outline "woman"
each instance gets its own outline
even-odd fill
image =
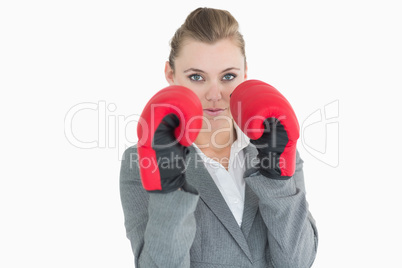
[[[120,183],[121,198],[125,217],[125,225],[135,258],[135,267],[310,267],[314,261],[317,245],[317,231],[306,201],[302,165],[303,161],[296,154],[294,174],[279,179],[262,167],[262,151],[254,140],[250,140],[233,121],[230,105],[230,98],[235,88],[247,79],[247,68],[244,40],[238,29],[238,23],[229,12],[210,8],[198,8],[190,14],[171,40],[171,53],[165,68],[165,75],[169,85],[185,86],[192,92],[185,96],[191,99],[193,94],[202,107],[202,126],[193,144],[188,146],[176,144],[161,150],[155,149],[156,155],[160,161],[162,155],[175,154],[176,174],[172,176],[171,169],[163,169],[161,164],[156,165],[161,183],[156,188],[145,178],[150,169],[143,167],[140,162],[144,155],[138,155],[136,146],[127,149],[121,166]],[[175,140],[172,130],[179,126],[178,117],[166,116],[156,128],[154,139],[166,144]],[[167,177],[176,179],[163,184]],[[198,107],[186,108],[190,113]],[[188,105],[186,101],[180,101],[180,105]],[[139,130],[139,137],[144,134],[144,130]],[[173,90],[186,90],[175,86]]]

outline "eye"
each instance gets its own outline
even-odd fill
[[[222,79],[222,80],[229,81],[234,80],[232,79],[236,78],[236,75],[234,74],[228,73],[230,74],[225,74]]]
[[[198,81],[196,82],[201,81],[202,81],[204,80],[202,76],[198,74],[193,74],[189,76],[189,79],[193,81]]]

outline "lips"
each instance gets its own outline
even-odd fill
[[[227,109],[217,108],[209,108],[207,109],[203,109],[204,113],[205,113],[212,116],[216,116],[221,114]]]

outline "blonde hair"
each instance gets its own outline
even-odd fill
[[[239,25],[237,21],[228,11],[224,10],[209,8],[197,8],[188,15],[184,23],[176,32],[170,42],[171,49],[169,57],[169,64],[173,71],[175,70],[175,60],[178,56],[184,40],[191,39],[205,43],[212,44],[220,40],[228,38],[233,40],[240,49],[246,64],[245,47],[245,42],[242,35],[239,31]]]

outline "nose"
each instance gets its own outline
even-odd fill
[[[219,101],[222,97],[221,90],[218,84],[216,83],[212,83],[214,84],[211,84],[205,96],[205,98],[209,101]]]

